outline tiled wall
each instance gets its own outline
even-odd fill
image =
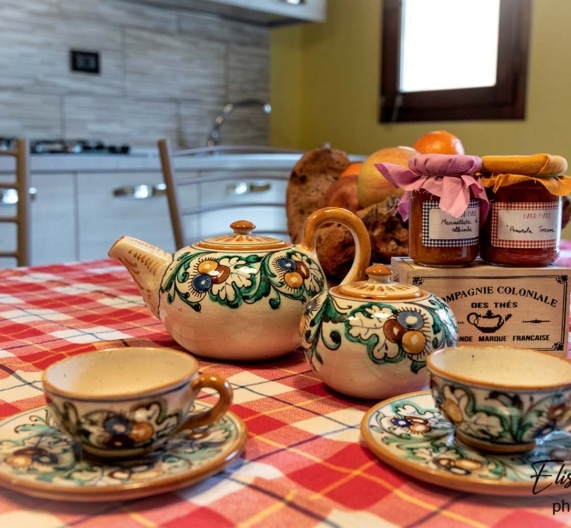
[[[0,136],[26,136],[30,138],[100,139],[110,144],[129,144],[142,147],[155,146],[158,138],[169,137],[178,145],[199,146],[204,145],[214,119],[225,103],[247,98],[257,98],[267,101],[269,96],[269,29],[221,19],[215,16],[150,6],[127,0],[0,0]],[[269,116],[254,108],[242,108],[234,112],[222,128],[222,142],[226,144],[268,144]],[[69,71],[69,49],[100,52],[101,73],[97,75]]]

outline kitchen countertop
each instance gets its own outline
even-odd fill
[[[160,171],[160,161],[156,149],[139,149],[130,154],[47,154],[31,155],[31,172],[47,173],[52,172],[89,172],[112,171]],[[181,169],[194,170],[213,170],[217,169],[234,170],[246,169],[254,167],[258,169],[292,169],[301,156],[300,154],[239,154],[201,155],[189,156],[177,159],[177,167]],[[13,172],[13,161],[5,157],[0,157],[0,172]]]
[[[88,153],[76,154],[32,154],[30,160],[30,168],[32,173],[72,172],[133,171],[161,171],[161,166],[157,148],[132,148],[129,154]],[[177,158],[177,168],[184,170],[247,170],[251,169],[262,170],[291,170],[304,153],[294,151],[250,153],[251,146],[239,146],[235,148],[246,148],[245,152],[237,153],[232,150],[227,152],[218,153],[198,153]],[[2,156],[0,160],[0,174],[6,172],[13,173],[13,160]],[[367,156],[349,154],[350,161],[363,161]],[[233,146],[221,146],[222,150]],[[273,147],[260,147],[264,149]]]

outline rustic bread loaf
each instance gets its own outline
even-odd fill
[[[371,257],[372,263],[381,263],[390,264],[392,256],[408,256],[408,227],[396,211],[397,198],[389,198],[360,210],[355,213],[364,223],[369,233],[371,244]],[[353,261],[355,254],[354,242],[350,233],[345,227],[339,224],[330,224],[320,228],[317,233],[317,252],[320,263],[330,284],[338,284],[346,275]]]
[[[350,161],[346,153],[338,149],[326,148],[318,148],[304,154],[294,167],[289,179],[286,196],[286,208],[289,234],[295,244],[299,241],[302,227],[308,216],[316,210],[325,206],[325,196],[330,186],[338,179],[340,174],[349,166]]]

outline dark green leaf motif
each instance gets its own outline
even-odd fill
[[[462,430],[465,435],[479,439],[485,438],[507,444],[519,444],[532,441],[553,431],[558,414],[566,407],[564,394],[558,391],[541,396],[536,396],[530,393],[519,396],[500,391],[474,388],[461,383],[451,384],[443,383],[433,383],[431,387],[435,402],[441,407],[462,409]]]
[[[161,293],[166,295],[167,304],[171,304],[178,299],[197,312],[201,312],[201,303],[207,300],[235,310],[245,304],[253,304],[267,297],[270,308],[275,310],[279,309],[284,298],[295,300],[303,303],[324,289],[325,277],[320,267],[305,253],[293,249],[261,255],[224,254],[208,252],[185,252],[180,254],[167,271],[161,287]]]
[[[79,488],[92,487],[97,490],[123,485],[135,487],[149,485],[163,479],[169,481],[178,480],[193,469],[200,472],[235,443],[240,433],[236,423],[225,416],[207,428],[170,437],[165,444],[150,455],[138,457],[133,461],[125,460],[101,462],[80,455],[75,442],[55,424],[51,414],[45,408],[24,413],[21,417],[17,417],[13,433],[9,432],[9,426],[5,425],[2,432],[6,437],[0,438],[0,463],[7,478],[24,479],[29,483],[51,484],[62,490],[69,490],[71,495]],[[198,402],[192,412],[201,412],[209,408]]]
[[[354,302],[325,293],[306,304],[303,333],[304,348],[309,362],[315,367],[315,362],[323,364],[323,358],[319,350],[335,351],[339,349],[343,340],[362,345],[372,363],[380,365],[385,364],[395,364],[405,360],[409,361],[411,371],[416,373],[425,367],[427,353],[436,348],[455,345],[458,337],[456,324],[452,313],[447,305],[437,297],[403,303]]]
[[[453,475],[456,482],[461,483],[463,478],[467,481],[477,482],[478,486],[490,484],[492,493],[498,492],[505,485],[529,486],[529,495],[532,495],[531,489],[533,481],[537,474],[537,461],[545,467],[542,485],[549,485],[556,482],[558,473],[566,462],[562,457],[566,457],[571,445],[569,434],[565,432],[554,432],[544,437],[534,450],[518,454],[499,454],[475,449],[455,440],[453,426],[440,412],[432,397],[426,393],[415,393],[379,406],[369,417],[367,427],[374,439],[375,444],[382,447],[383,452],[390,454],[391,458],[400,460],[408,465],[412,465],[420,471],[428,471],[435,477]]]
[[[313,366],[313,359],[323,364],[323,360],[317,349],[320,340],[324,343],[327,348],[331,350],[337,350],[341,344],[342,338],[341,333],[336,330],[329,332],[325,332],[323,327],[325,323],[344,323],[347,316],[339,312],[335,306],[335,302],[326,292],[308,302],[305,308],[305,319],[310,321],[304,331],[304,339],[308,345],[306,349],[306,355],[309,361]]]

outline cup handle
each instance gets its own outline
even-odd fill
[[[188,416],[178,427],[176,433],[188,429],[192,429],[208,425],[221,418],[228,409],[232,401],[233,393],[231,385],[226,379],[214,374],[202,374],[193,380],[189,388],[190,391],[197,394],[201,389],[208,388],[215,390],[219,396],[218,400],[214,406],[207,410],[201,413]]]
[[[350,282],[362,280],[364,278],[366,268],[370,265],[371,257],[371,246],[370,237],[367,229],[362,221],[357,215],[346,209],[338,207],[326,207],[317,210],[308,217],[305,224],[300,245],[310,252],[316,255],[316,233],[318,228],[325,224],[330,223],[337,222],[348,228],[353,238],[355,245],[355,256],[352,265],[347,274],[341,282],[343,284]]]

